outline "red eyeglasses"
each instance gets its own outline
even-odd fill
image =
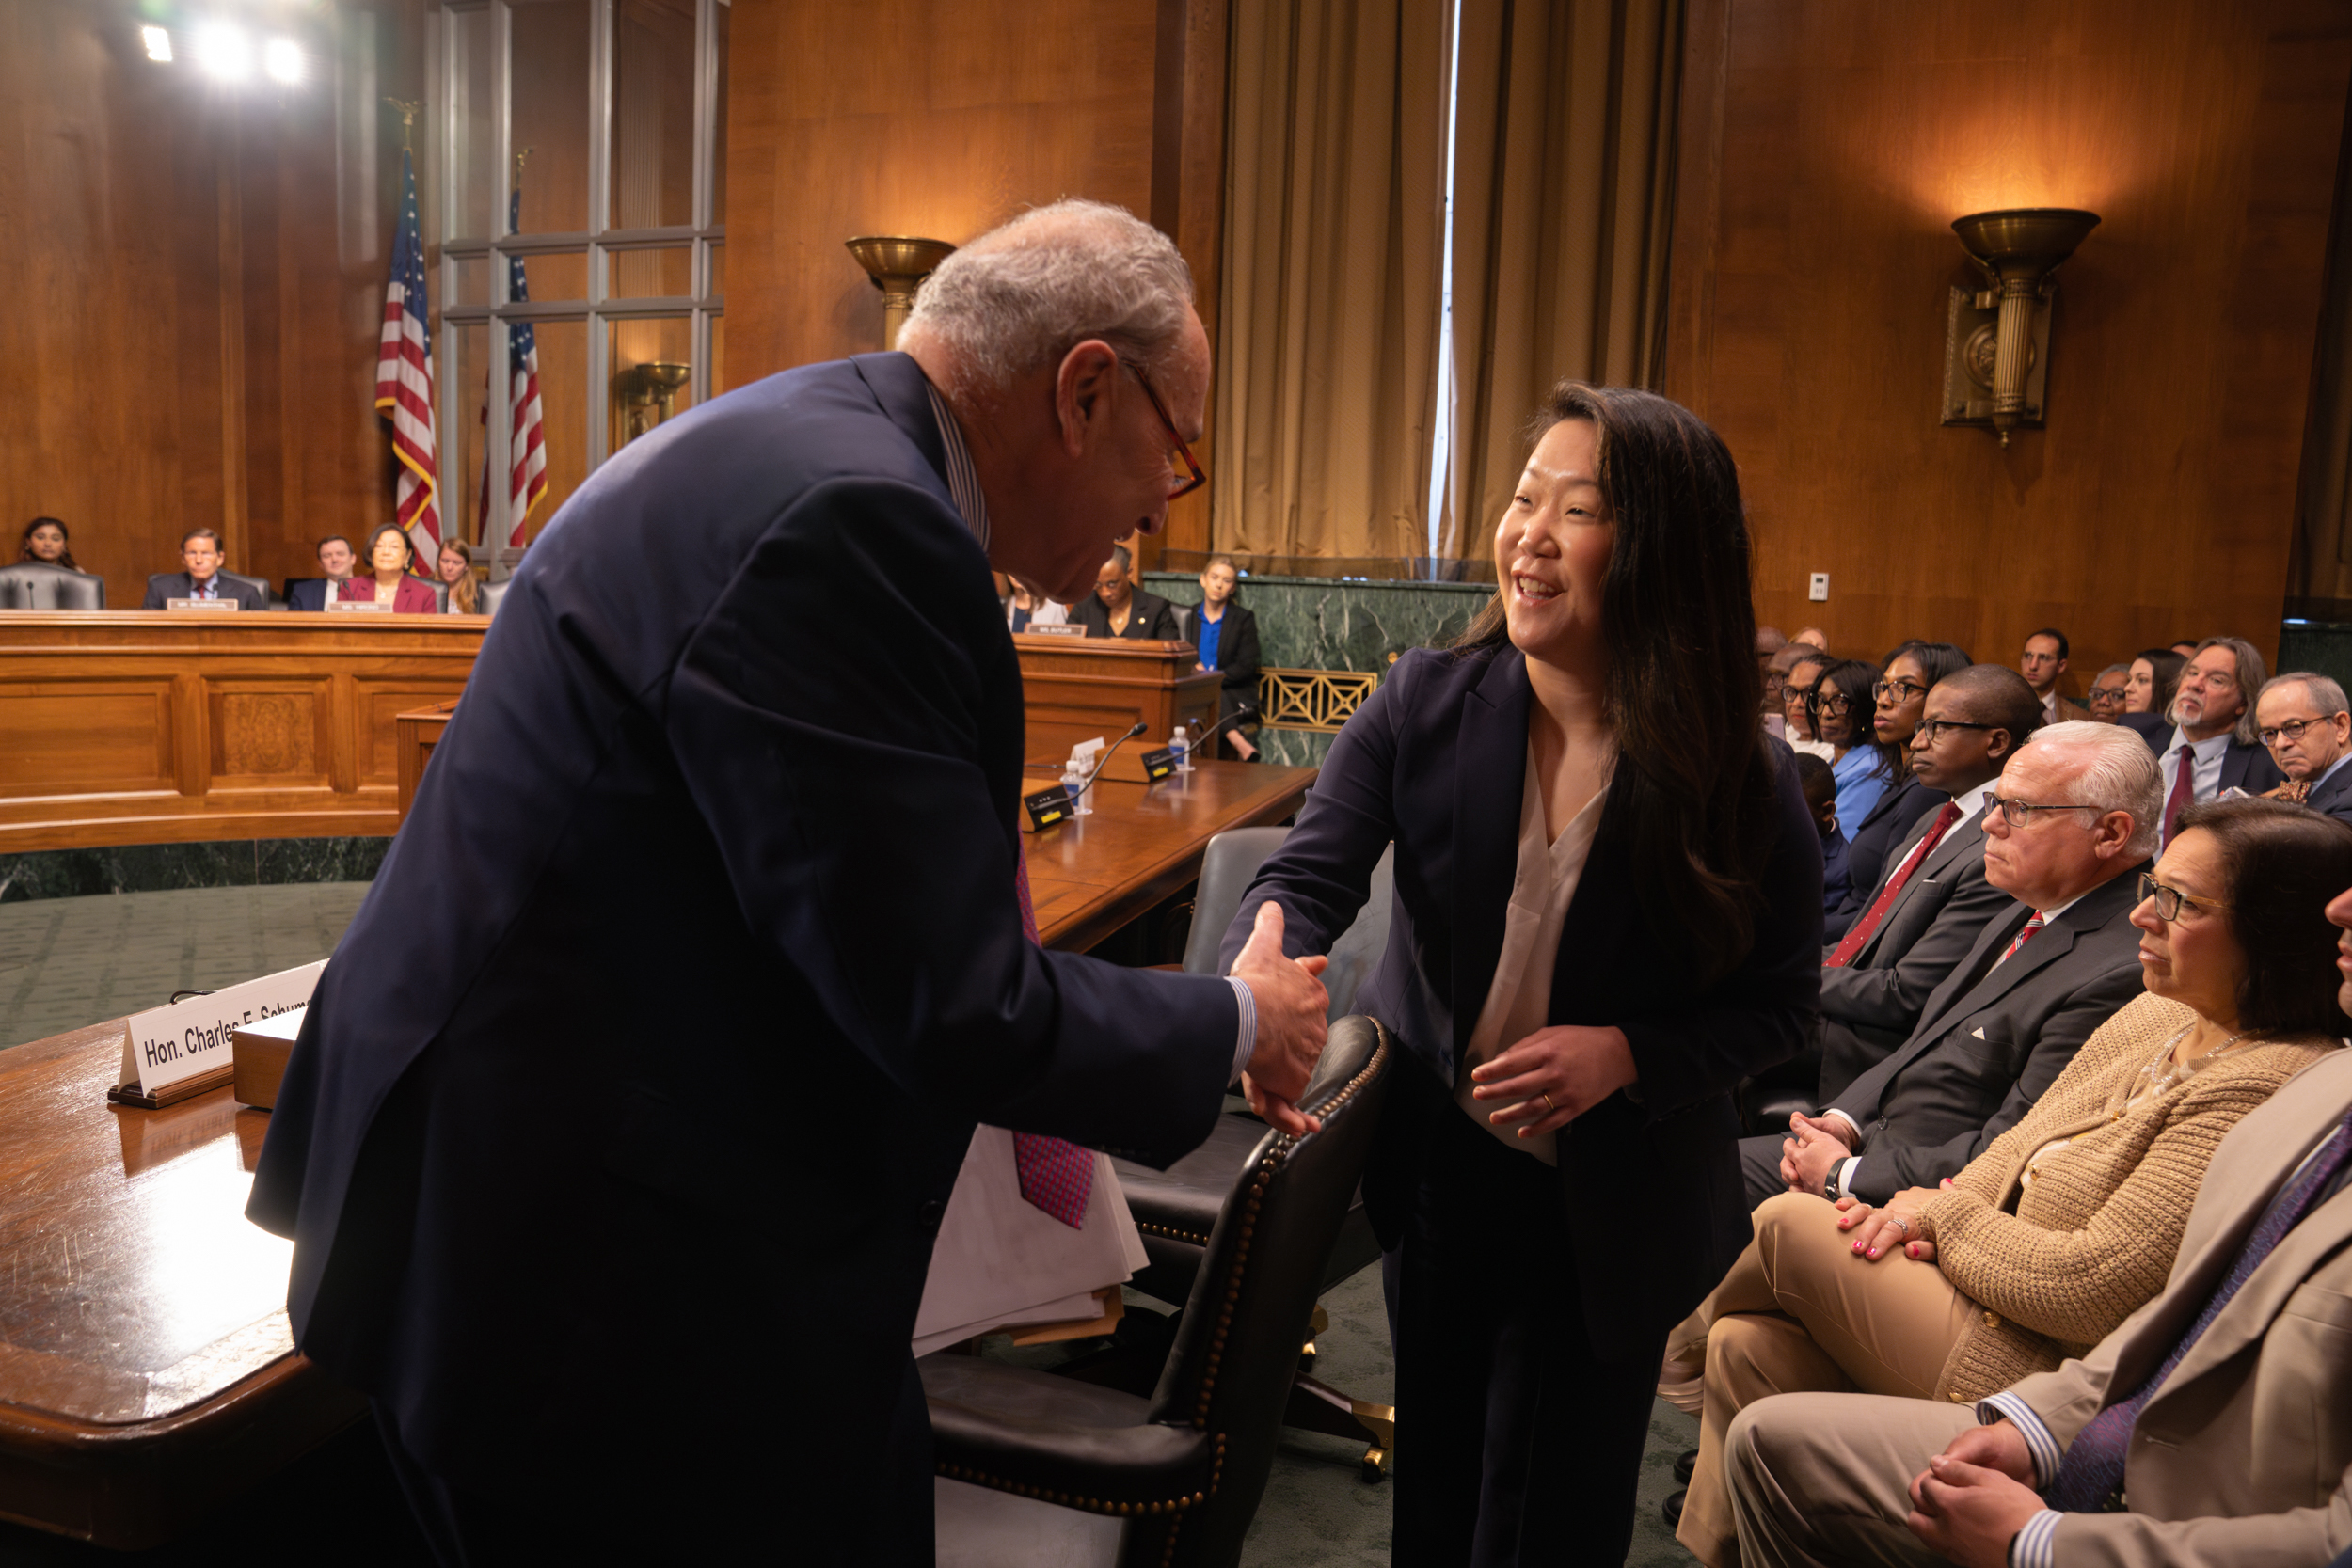
[[[1206,483],[1207,475],[1178,431],[1156,392],[1140,370],[1121,359],[1136,377],[1169,436],[1173,449],[1169,455],[1169,485],[1168,499],[1171,500],[1195,491]]]

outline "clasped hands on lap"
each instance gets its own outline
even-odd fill
[[[1854,1233],[1853,1253],[1871,1262],[1898,1251],[1915,1260],[1933,1262],[1936,1253],[1933,1241],[1918,1237],[1917,1213],[1937,1190],[1914,1187],[1899,1192],[1884,1205],[1873,1206],[1847,1195],[1836,1201],[1838,1228]],[[1801,1113],[1790,1117],[1792,1136],[1785,1140],[1780,1170],[1790,1190],[1824,1196],[1826,1179],[1840,1162],[1851,1156],[1853,1131],[1841,1117],[1808,1117]]]
[[[2047,1506],[2034,1487],[2034,1471],[2023,1434],[2011,1422],[2004,1420],[1962,1432],[1910,1482],[1907,1528],[1925,1544],[1964,1568],[2007,1568],[2012,1538],[2034,1515]]]

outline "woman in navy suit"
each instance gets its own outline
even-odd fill
[[[1820,852],[1788,752],[1760,736],[1747,537],[1732,458],[1713,432],[1679,406],[1649,393],[1562,383],[1494,542],[1500,593],[1454,649],[1408,653],[1338,736],[1294,833],[1265,864],[1224,942],[1230,961],[1263,900],[1280,902],[1293,954],[1324,952],[1357,914],[1381,850],[1394,841],[1395,900],[1387,952],[1357,1006],[1391,1027],[1404,1048],[1363,1193],[1387,1256],[1400,1396],[1415,1429],[1413,1462],[1396,1474],[1393,1560],[1400,1564],[1622,1561],[1658,1366],[1668,1331],[1726,1271],[1751,1233],[1737,1168],[1734,1085],[1798,1050],[1819,1006]]]

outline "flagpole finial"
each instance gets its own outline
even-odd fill
[[[518,190],[523,170],[528,158],[536,149],[528,146],[515,152],[513,156],[515,175],[514,187]]]
[[[404,101],[387,96],[383,102],[397,110],[403,115],[404,135],[404,150],[412,150],[412,136],[414,120],[421,106],[421,101]]]

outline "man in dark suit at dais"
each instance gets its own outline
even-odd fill
[[[532,546],[403,829],[306,1016],[256,1174],[250,1215],[295,1243],[288,1305],[298,1348],[373,1401],[389,1456],[444,1561],[551,1554],[713,1559],[745,1528],[790,1530],[795,1561],[930,1562],[932,1551],[930,1429],[909,1344],[935,1232],[977,1120],[1057,1135],[1165,1165],[1205,1138],[1234,1077],[1278,1126],[1304,1126],[1294,1106],[1324,1042],[1321,958],[1283,958],[1279,913],[1229,979],[1120,968],[1040,948],[1027,937],[1019,840],[1024,694],[990,566],[1076,601],[1117,537],[1163,524],[1168,498],[1193,481],[1211,364],[1184,262],[1168,240],[1119,209],[1064,202],[975,241],[934,273],[896,352],[800,368],[712,401],[627,448],[579,491]]]

